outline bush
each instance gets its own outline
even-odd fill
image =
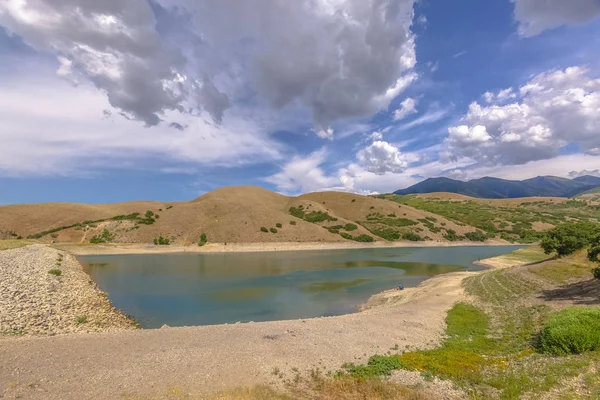
[[[542,352],[558,355],[578,354],[588,351],[592,351],[600,349],[600,309],[588,307],[569,307],[552,316],[541,332],[539,347]]]
[[[365,234],[362,234],[354,238],[355,241],[360,242],[374,242],[374,238],[370,236]]]
[[[600,267],[598,268],[596,268],[592,270],[593,275],[595,279],[599,279],[600,281]]]
[[[290,221],[289,224],[292,225],[296,225],[296,221]]]
[[[479,231],[475,231],[473,232],[469,232],[465,233],[465,237],[470,240],[473,241],[479,242],[483,242],[487,240],[487,236],[481,232]]]
[[[114,239],[114,235],[111,234],[108,230],[109,229],[104,229],[102,233],[98,235],[93,236],[90,240],[90,243],[94,244],[105,243],[112,241]]]
[[[313,211],[313,212],[306,214],[304,218],[307,222],[316,223],[328,221],[337,221],[337,218],[333,217],[330,216],[327,212],[317,211]]]
[[[345,232],[341,232],[340,235],[342,237],[345,239],[349,240],[353,240],[354,239],[353,236]]]
[[[278,232],[277,229],[273,228],[270,228],[269,231],[274,234]]]
[[[423,237],[415,233],[411,232],[406,232],[402,234],[402,239],[412,241],[424,241]]]
[[[269,232],[267,228],[265,227],[261,227],[260,230],[262,232],[268,233]]]
[[[343,228],[347,231],[353,231],[359,228],[358,227],[358,226],[354,224],[350,223],[349,223],[345,225],[344,226]]]
[[[148,219],[153,217],[154,215],[154,214],[151,210],[147,210],[145,214],[144,214],[147,219],[148,217]]]
[[[276,223],[276,227],[278,228],[282,228],[282,224],[280,223]]]
[[[541,245],[547,255],[556,252],[558,256],[565,256],[573,253],[590,245],[596,235],[600,234],[600,227],[596,224],[587,221],[583,222],[571,223],[562,224],[546,232],[542,240]]]
[[[352,199],[351,203],[352,202],[356,202],[356,199]]]
[[[57,276],[57,277],[62,275],[62,271],[59,269],[51,269],[47,272],[52,275]]]
[[[155,245],[169,245],[170,243],[170,239],[168,238],[162,237],[162,235],[157,238],[155,238],[153,242],[154,242]]]
[[[198,241],[198,246],[204,246],[207,242],[207,235],[204,233],[203,232],[200,236],[199,243]]]

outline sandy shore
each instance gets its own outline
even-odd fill
[[[143,254],[176,253],[186,252],[195,253],[256,252],[285,251],[320,250],[353,249],[385,248],[420,247],[445,247],[468,246],[498,246],[511,245],[504,241],[489,241],[484,243],[467,241],[455,242],[440,242],[434,241],[412,242],[401,241],[395,242],[380,241],[369,243],[347,242],[304,242],[240,243],[209,243],[202,247],[194,245],[188,246],[179,246],[175,245],[163,246],[148,244],[107,244],[101,245],[57,244],[52,247],[78,255],[125,254]]]
[[[463,278],[482,272],[460,272],[433,277],[417,287],[402,291],[390,290],[373,296],[360,312],[341,316],[312,319],[142,330],[64,335],[45,337],[17,337],[0,340],[0,395],[38,399],[72,399],[89,398],[100,399],[133,398],[155,399],[166,398],[174,391],[198,396],[228,387],[261,384],[275,384],[281,380],[272,371],[279,371],[287,379],[292,378],[296,369],[306,373],[315,368],[325,371],[335,371],[345,362],[364,363],[370,355],[414,349],[424,349],[436,347],[443,338],[447,311],[455,304],[466,299],[462,284]],[[42,251],[44,246],[32,246],[20,249],[23,254],[0,253],[11,258]]]

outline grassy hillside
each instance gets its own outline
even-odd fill
[[[590,201],[577,199],[535,197],[520,199],[477,199],[462,195],[447,193],[433,193],[429,194],[400,196],[396,195],[384,195],[383,198],[407,206],[437,214],[457,223],[469,225],[477,228],[484,232],[488,238],[498,238],[513,242],[529,243],[537,241],[541,237],[540,233],[562,222],[586,220],[594,222],[600,222],[600,205]]]
[[[189,202],[168,203],[154,202],[135,202],[100,205],[65,203],[54,203],[0,206],[0,239],[31,239],[45,242],[96,243],[152,243],[162,237],[162,243],[185,245],[197,244],[204,233],[208,242],[229,243],[276,242],[314,242],[400,240],[416,241],[427,240],[444,241],[447,229],[463,236],[476,230],[465,224],[459,224],[427,211],[383,199],[338,192],[311,193],[297,197],[286,197],[258,187],[227,187],[213,191]]]

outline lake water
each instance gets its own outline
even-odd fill
[[[470,246],[464,247],[393,248],[280,252],[200,254],[182,253],[135,255],[104,255],[79,257],[85,269],[118,309],[131,316],[144,328],[155,328],[166,324],[170,326],[184,326],[303,318],[338,315],[352,312],[372,295],[381,291],[394,288],[401,282],[406,287],[413,287],[431,276],[456,271],[481,269],[472,262],[514,251],[519,246]]]

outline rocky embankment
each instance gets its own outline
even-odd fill
[[[71,255],[39,244],[16,249],[0,251],[0,337],[19,335],[50,335],[77,332],[89,332],[112,331],[135,329],[135,323],[115,309],[105,295],[82,269],[81,264]]]

